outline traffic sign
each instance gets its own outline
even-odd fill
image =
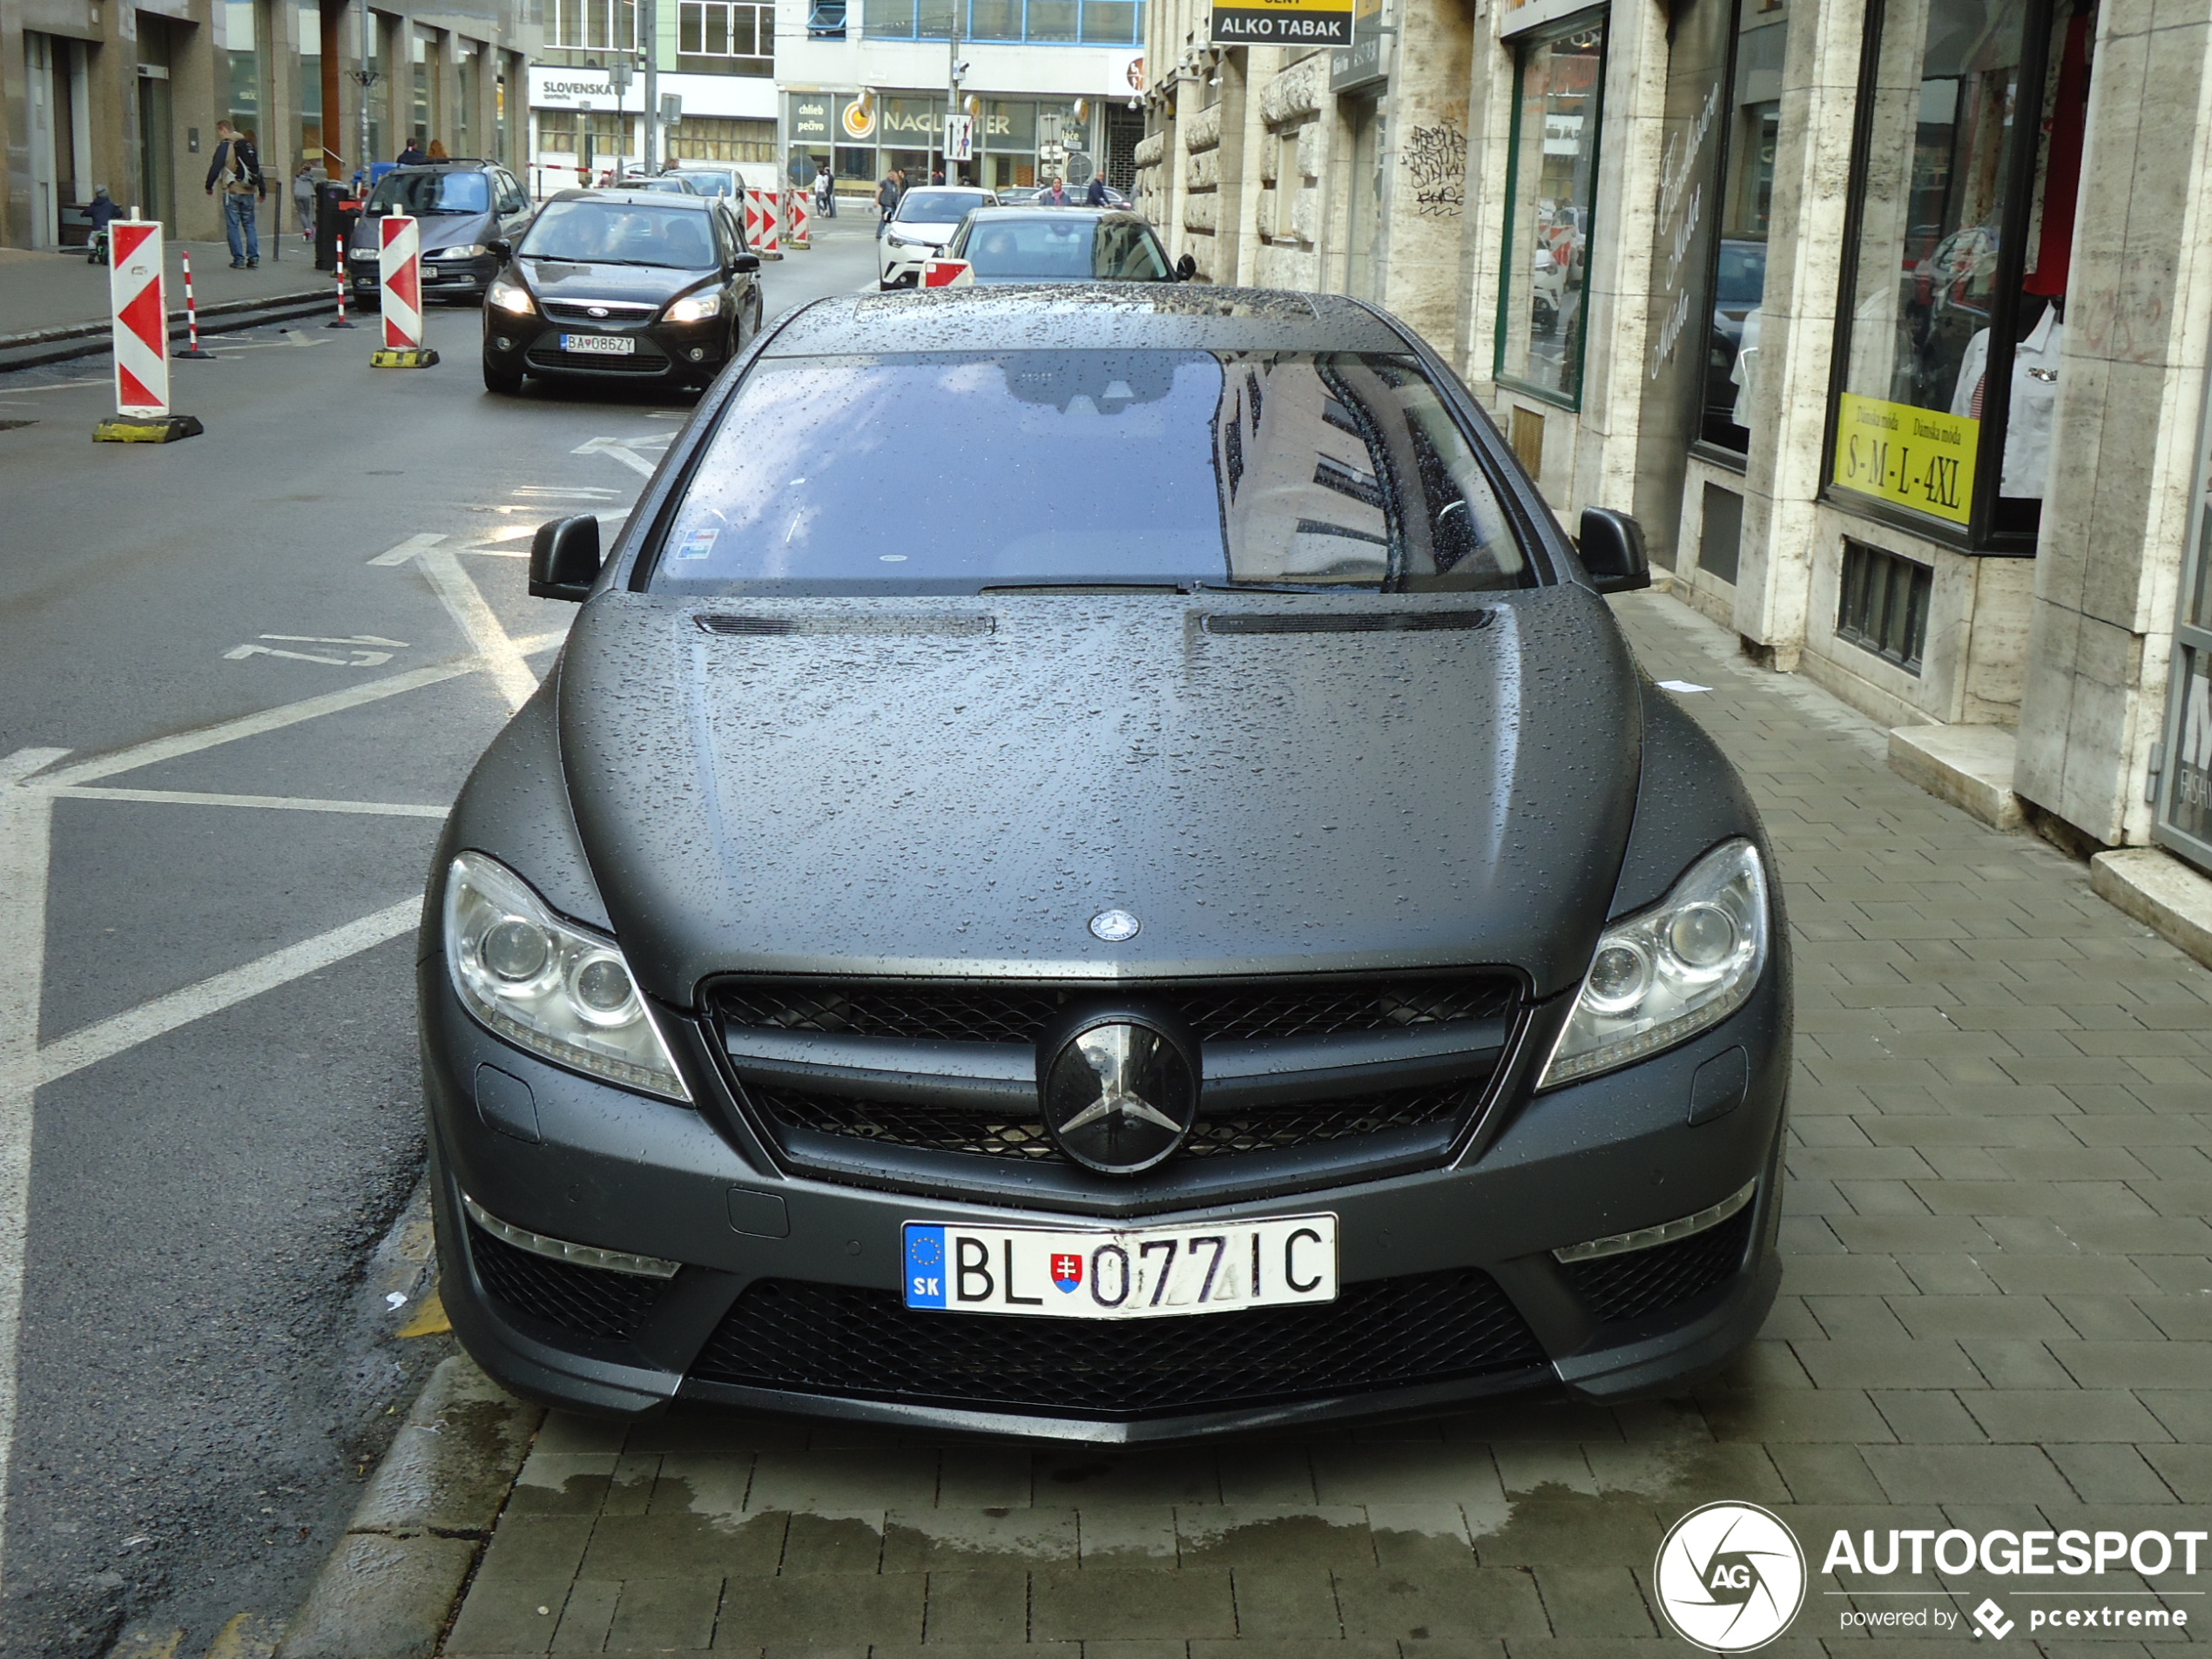
[[[945,118],[945,155],[949,161],[968,162],[974,160],[974,118],[962,114],[948,114]]]

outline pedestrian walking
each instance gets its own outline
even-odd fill
[[[430,141],[425,159],[429,162],[436,162],[446,161],[451,158],[442,141],[435,138]]]
[[[415,139],[410,138],[406,146],[396,158],[396,165],[403,166],[424,165],[429,158],[428,153],[420,148]]]
[[[894,169],[880,182],[875,199],[880,210],[880,218],[876,235],[880,239],[894,212],[902,192],[903,175],[900,170]]]
[[[93,199],[87,210],[91,227],[87,259],[87,263],[104,264],[108,262],[110,241],[109,227],[113,220],[123,216],[124,210],[111,199],[107,185],[95,185]]]
[[[824,159],[819,165],[815,186],[818,210],[827,219],[833,219],[837,217],[834,177],[828,161]]]
[[[1037,204],[1059,206],[1069,205],[1070,199],[1065,190],[1063,181],[1055,175],[1046,188],[1036,197]]]
[[[226,118],[216,124],[217,146],[205,184],[205,192],[212,197],[221,187],[226,234],[234,269],[258,267],[258,205],[266,197],[266,185],[253,143]]]
[[[1088,186],[1085,200],[1088,206],[1101,207],[1109,205],[1106,185],[1103,173],[1102,170],[1095,172]]]
[[[327,179],[327,172],[313,156],[304,158],[291,183],[297,226],[304,240],[312,241],[314,231],[317,185]]]

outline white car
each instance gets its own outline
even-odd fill
[[[971,209],[998,205],[995,193],[981,188],[954,186],[917,186],[901,198],[880,240],[879,279],[880,289],[920,286],[921,266],[949,240]]]

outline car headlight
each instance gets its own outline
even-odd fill
[[[487,290],[486,300],[489,304],[517,314],[530,314],[536,310],[535,304],[527,290],[521,284],[503,276],[495,280]]]
[[[1539,1082],[1540,1089],[1599,1074],[1646,1057],[1722,1021],[1743,1005],[1764,970],[1769,954],[1770,913],[1766,875],[1759,853],[1750,841],[1737,839],[1700,858],[1656,906],[1608,927],[1600,940],[1572,1015]]]
[[[901,248],[911,245],[908,240],[895,234],[887,234],[886,239],[887,246],[893,248]]]
[[[665,314],[666,320],[676,323],[691,323],[711,318],[719,314],[722,305],[722,296],[718,291],[678,300],[669,307]]]
[[[521,878],[482,853],[457,854],[448,873],[443,914],[444,946],[452,981],[465,1008],[495,1035],[557,1064],[637,1090],[688,1103],[691,1099],[619,950],[612,942],[558,920]]]
[[[486,246],[480,244],[450,246],[424,253],[421,257],[425,259],[462,259],[482,257],[489,252]]]

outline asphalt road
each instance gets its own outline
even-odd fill
[[[217,362],[175,364],[174,406],[205,421],[206,436],[164,447],[93,444],[90,429],[108,408],[105,358],[0,377],[0,1652],[75,1656],[142,1645],[191,1656],[288,1613],[321,1561],[419,1377],[450,1338],[401,1338],[428,1289],[415,1190],[423,1150],[412,1013],[410,918],[441,817],[475,756],[548,663],[573,610],[525,596],[523,553],[539,521],[577,510],[619,516],[689,409],[689,397],[543,389],[503,400],[480,389],[475,311],[433,311],[428,333],[446,361],[428,371],[371,370],[372,330],[297,327],[222,339]],[[873,284],[872,215],[851,215],[765,274],[769,310]]]

